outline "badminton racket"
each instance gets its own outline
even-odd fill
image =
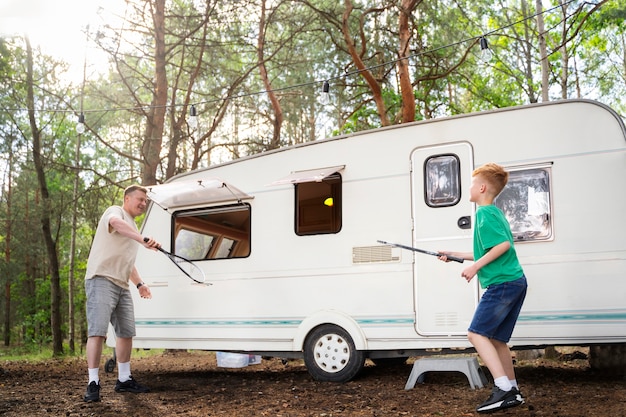
[[[194,281],[198,283],[205,283],[206,278],[202,270],[191,261],[183,257],[169,252],[160,247],[155,248],[166,255],[176,266],[176,267],[188,277]],[[149,238],[144,236],[144,241],[148,242]]]
[[[442,253],[426,250],[400,244],[388,242],[381,240],[377,240],[377,242],[383,244],[392,246],[425,254],[438,257],[446,255],[447,259],[449,260],[461,263],[463,263],[465,259]]]

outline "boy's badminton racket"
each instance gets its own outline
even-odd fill
[[[173,254],[167,251],[160,247],[155,248],[164,254],[176,265],[178,269],[195,282],[204,284],[206,279],[204,274],[202,270],[189,260],[181,256]],[[150,239],[148,237],[144,237],[144,241],[146,242]]]
[[[421,253],[438,257],[445,255],[447,258],[449,260],[461,263],[463,263],[465,259],[457,257],[441,253],[417,248],[400,244],[388,242],[381,240],[377,240],[377,242],[383,244],[401,248]]]

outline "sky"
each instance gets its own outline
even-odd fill
[[[101,24],[104,18],[116,10],[123,10],[124,0],[0,0],[0,36],[7,37],[27,34],[33,47],[39,46],[43,53],[62,59],[70,64],[70,79],[82,79],[83,63],[86,59],[89,67],[97,67],[104,59],[86,39],[84,32],[87,25],[93,28]]]

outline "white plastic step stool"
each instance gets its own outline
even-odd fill
[[[426,372],[447,372],[454,371],[464,373],[467,377],[470,383],[471,389],[482,388],[488,383],[487,379],[482,369],[479,365],[476,357],[465,357],[443,358],[440,357],[436,358],[424,358],[415,361],[412,370],[405,386],[405,390],[413,389],[417,381],[423,384]]]

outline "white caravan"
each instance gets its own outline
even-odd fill
[[[460,275],[463,264],[441,262],[433,257],[376,242],[382,240],[434,251],[441,250],[471,251],[475,206],[467,200],[472,169],[487,162],[500,163],[510,172],[510,182],[495,203],[505,211],[517,241],[516,247],[529,283],[528,295],[510,344],[514,347],[626,343],[626,132],[623,120],[613,111],[598,102],[569,100],[456,116],[388,127],[284,148],[180,175],[150,190],[151,203],[141,232],[162,242],[164,248],[191,259],[205,271],[209,285],[198,284],[185,277],[164,254],[140,249],[136,267],[153,292],[153,300],[142,300],[134,292],[137,333],[134,347],[248,352],[286,358],[303,357],[310,374],[319,381],[348,381],[363,367],[365,358],[384,359],[417,355],[427,349],[470,348],[465,333],[481,294],[477,279],[468,284]]]

